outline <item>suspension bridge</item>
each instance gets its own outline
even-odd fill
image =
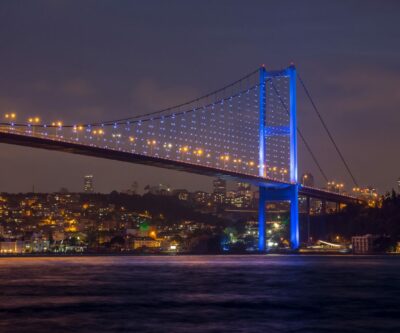
[[[60,121],[45,123],[38,118],[31,118],[26,122],[17,122],[14,114],[8,114],[5,122],[0,123],[0,142],[128,162],[248,182],[259,187],[259,251],[266,251],[266,216],[265,207],[267,201],[290,201],[290,240],[292,249],[299,248],[299,216],[298,195],[347,204],[360,203],[359,198],[317,188],[303,186],[298,182],[297,139],[301,139],[324,178],[327,178],[316,157],[297,125],[296,94],[296,80],[300,81],[346,168],[357,186],[355,179],[332,137],[301,78],[297,76],[296,68],[292,65],[283,70],[271,71],[263,67],[218,90],[176,106],[150,113],[125,118],[89,123],[64,124]]]

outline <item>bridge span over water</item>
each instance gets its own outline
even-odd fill
[[[0,142],[4,143],[76,154],[164,168],[247,182],[259,187],[259,251],[266,250],[266,222],[265,207],[267,201],[290,201],[290,235],[291,247],[296,250],[299,246],[299,218],[298,195],[347,204],[363,203],[358,198],[321,189],[303,186],[298,183],[297,148],[297,140],[298,136],[310,147],[297,127],[296,116],[296,70],[293,65],[283,70],[269,71],[262,67],[235,82],[209,94],[180,105],[148,114],[99,122],[87,123],[65,124],[59,121],[43,123],[35,119],[29,119],[27,123],[20,123],[12,120],[0,124]],[[315,156],[310,149],[311,156],[321,169]]]

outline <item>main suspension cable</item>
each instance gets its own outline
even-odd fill
[[[249,93],[251,91],[255,90],[260,85],[256,84],[256,85],[249,87],[245,90],[240,91],[228,97],[223,98],[215,101],[211,103],[198,107],[184,110],[177,112],[164,115],[158,115],[155,117],[151,116],[147,116],[146,118],[133,119],[129,121],[129,125],[131,125],[139,123],[143,123],[156,120],[167,119],[180,116],[202,110],[206,109],[215,105],[222,104],[228,101],[241,96],[241,94]],[[126,122],[118,121],[120,122],[113,122],[98,124],[94,124],[72,125],[71,124],[61,125],[32,124],[18,123],[11,123],[11,127],[20,127],[43,128],[75,128],[80,126],[85,127],[108,127],[125,124]],[[10,126],[10,122],[0,122],[0,126]]]
[[[316,105],[313,100],[309,91],[305,85],[304,82],[299,74],[297,74],[299,81],[305,92],[309,100],[321,123],[324,128],[334,147],[340,158],[351,178],[356,187],[359,187],[358,183],[351,170],[333,137]]]
[[[224,87],[218,89],[196,98],[177,105],[171,106],[164,109],[159,110],[148,113],[130,117],[113,120],[106,121],[93,124],[91,125],[94,126],[105,124],[109,124],[125,122],[132,120],[139,119],[137,118],[147,117],[159,114],[177,109],[192,104],[216,94],[221,92],[245,80],[249,78],[254,74],[258,73],[259,69],[258,68],[237,80],[224,86]]]

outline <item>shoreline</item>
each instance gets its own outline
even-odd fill
[[[395,257],[400,256],[400,253],[367,253],[363,254],[323,252],[317,252],[297,253],[283,252],[281,253],[217,253],[193,254],[189,253],[179,254],[145,254],[123,253],[86,253],[76,254],[78,253],[70,254],[8,254],[0,255],[0,260],[3,258],[65,258],[72,257],[70,258],[89,257],[174,257],[197,256],[238,256],[236,257],[245,256],[305,256],[303,257],[312,256],[320,256],[363,257],[367,256],[380,257]]]

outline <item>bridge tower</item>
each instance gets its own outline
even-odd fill
[[[259,223],[259,251],[263,253],[266,249],[266,201],[290,201],[290,244],[292,249],[295,250],[299,248],[299,223],[298,194],[299,190],[298,185],[297,148],[297,131],[296,108],[296,67],[292,65],[281,71],[269,71],[262,67],[260,68],[259,77],[260,82],[259,87],[259,145],[259,177],[267,178],[266,143],[266,132],[267,128],[266,119],[266,112],[269,112],[266,108],[266,84],[267,80],[279,77],[284,77],[289,79],[289,104],[288,109],[290,120],[288,131],[290,146],[290,185],[282,184],[271,187],[261,184],[259,187],[259,205],[258,209]]]

